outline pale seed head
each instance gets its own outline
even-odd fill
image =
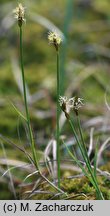
[[[57,51],[60,44],[61,44],[62,40],[61,36],[55,31],[51,32],[49,32],[48,37],[49,43],[54,45],[56,49]]]
[[[21,26],[23,22],[25,22],[26,21],[25,16],[25,9],[20,2],[19,4],[18,2],[18,7],[16,7],[13,11],[15,19],[19,20],[18,21],[18,25]]]
[[[69,114],[70,109],[71,110],[74,110],[77,115],[78,113],[79,108],[83,106],[84,104],[82,101],[84,100],[81,98],[79,98],[76,96],[69,99],[68,98],[64,96],[65,97],[60,96],[59,101],[61,108],[65,114]]]
[[[79,98],[76,96],[72,98],[73,102],[72,100],[73,109],[77,110],[84,105],[83,100],[82,98]]]
[[[61,95],[59,98],[59,102],[60,106],[64,113],[65,113],[65,114],[67,118],[70,110],[70,108],[69,101],[67,97],[65,96],[62,97]]]

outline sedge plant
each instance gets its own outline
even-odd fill
[[[27,125],[31,147],[33,158],[34,164],[37,170],[40,172],[38,164],[38,160],[36,154],[35,144],[33,136],[32,129],[31,125],[29,112],[28,107],[27,99],[26,88],[26,84],[24,72],[23,55],[23,41],[22,36],[23,30],[22,32],[23,22],[27,21],[25,19],[25,9],[20,2],[17,7],[13,10],[14,15],[15,13],[15,18],[16,18],[18,22],[19,32],[19,36],[20,56],[21,73],[22,77],[23,92],[24,100],[25,110],[26,118],[25,118]]]
[[[103,200],[103,195],[98,185],[96,173],[96,166],[94,171],[93,168],[92,168],[85,143],[81,126],[79,115],[79,109],[83,104],[82,99],[77,97],[72,97],[74,98],[67,99],[67,97],[61,97],[60,94],[60,82],[59,51],[59,47],[62,41],[61,37],[54,31],[49,33],[48,38],[49,42],[53,44],[55,48],[56,52],[57,75],[57,107],[56,130],[57,150],[57,166],[58,184],[58,188],[52,183],[44,176],[42,174],[40,171],[37,157],[36,153],[36,149],[31,125],[29,112],[28,107],[26,89],[26,84],[24,72],[23,55],[23,42],[22,35],[23,31],[22,26],[23,28],[23,22],[25,22],[25,9],[20,2],[14,11],[13,11],[18,22],[19,32],[20,55],[21,72],[22,78],[23,91],[25,110],[26,117],[24,118],[27,124],[28,131],[31,148],[33,159],[34,164],[36,168],[39,173],[52,187],[56,188],[59,192],[64,193],[60,188],[60,181],[61,177],[60,170],[60,129],[59,124],[60,110],[60,106],[61,108],[65,114],[73,133],[76,140],[76,142],[79,148],[84,161],[86,165],[86,167],[84,167],[81,163],[70,151],[66,145],[66,147],[69,154],[81,169],[85,176],[87,176],[90,181],[94,187],[95,188],[98,199]],[[71,118],[69,112],[72,108],[73,109],[76,116],[78,128],[78,133],[79,131],[80,139],[79,137],[75,127],[74,123]],[[95,161],[96,163],[96,158]]]
[[[86,168],[84,168],[80,162],[72,153],[66,145],[66,147],[69,154],[81,169],[85,176],[87,176],[90,181],[95,189],[96,191],[97,198],[100,200],[103,200],[104,198],[102,193],[99,187],[97,180],[96,171],[94,173],[94,170],[92,168],[88,154],[85,142],[83,136],[83,134],[80,121],[79,114],[79,109],[83,104],[83,99],[76,97],[76,96],[72,98],[68,99],[66,98],[68,97],[62,97],[60,96],[59,100],[60,106],[63,111],[65,114],[66,119],[67,119],[70,126],[72,130],[74,136],[76,140],[76,142],[79,148],[84,161],[86,165]],[[75,127],[74,123],[71,118],[69,112],[72,108],[73,109],[77,119],[78,129],[80,137],[79,139],[79,137]]]
[[[60,89],[60,72],[59,57],[59,47],[62,41],[61,37],[60,36],[56,31],[52,31],[54,32],[49,32],[48,38],[49,42],[50,43],[54,45],[56,52],[56,56],[57,72],[57,111],[56,126],[57,126],[56,128],[56,132],[57,148],[57,167],[58,183],[58,188],[60,188],[60,177],[61,179],[60,174],[60,130],[59,125],[60,109],[59,103]]]
[[[22,34],[23,36],[23,31],[22,26],[23,28],[23,22],[25,22],[25,9],[20,2],[17,7],[13,10],[14,15],[18,22],[19,32],[19,36],[20,52],[20,56],[21,72],[22,78],[23,92],[24,100],[25,112],[26,116],[25,118],[19,110],[13,105],[15,109],[22,118],[26,121],[28,130],[29,137],[31,148],[33,159],[34,164],[37,170],[37,174],[38,172],[42,178],[46,181],[55,189],[59,192],[63,194],[65,195],[63,196],[67,196],[67,194],[58,187],[51,182],[42,174],[40,170],[38,161],[36,153],[36,149],[34,140],[33,135],[30,119],[30,117],[27,100],[26,88],[26,84],[24,71],[23,56],[23,41]],[[61,41],[60,37],[59,39],[57,39],[56,47],[57,53],[57,77],[58,81],[57,94],[57,100],[58,102],[59,94],[59,58],[58,45],[59,45]],[[58,147],[59,145],[59,111],[60,109],[58,104],[57,102],[58,107],[57,112],[57,137]],[[60,174],[59,174],[59,178],[60,178]],[[60,165],[59,168],[60,170]],[[58,157],[59,159],[59,156]]]

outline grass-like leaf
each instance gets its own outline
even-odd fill
[[[22,114],[20,110],[11,102],[10,102],[14,109],[18,114],[18,115],[26,121],[27,121],[26,117]]]

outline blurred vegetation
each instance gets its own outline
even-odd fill
[[[91,126],[100,131],[106,124],[108,128],[110,124],[110,113],[105,103],[105,93],[107,93],[107,100],[109,105],[110,99],[110,43],[110,0],[57,0],[53,1],[49,0],[28,0],[26,1],[22,1],[26,7],[26,24],[24,24],[23,33],[25,75],[30,98],[29,105],[31,116],[31,118],[36,144],[43,151],[48,141],[54,133],[55,128],[56,86],[56,60],[54,48],[48,44],[47,35],[49,30],[47,27],[52,28],[52,25],[45,26],[47,20],[52,22],[56,26],[64,33],[66,38],[60,51],[61,61],[61,73],[62,87],[61,85],[62,94],[67,94],[71,97],[76,94],[83,98],[84,98],[85,104],[81,112],[82,125],[94,117],[101,117],[104,119],[100,124],[96,121],[95,125],[85,126],[89,135]],[[24,113],[22,95],[18,80],[19,74],[16,69],[19,69],[19,49],[18,28],[11,11],[16,7],[17,1],[0,0],[0,46],[1,50],[0,55],[0,134],[8,138],[20,146],[24,145],[28,150],[28,142],[26,136],[26,130],[24,124],[11,104],[12,103]],[[10,152],[17,158],[22,159],[21,153],[5,142],[5,149]],[[68,130],[68,126],[66,124],[63,129],[62,133],[71,136],[71,132]],[[100,145],[109,135],[102,133],[99,138]],[[13,198],[7,194],[6,196],[0,195],[1,199]],[[42,16],[43,20],[43,25],[39,22],[38,15]],[[89,190],[89,186],[85,183],[83,192],[85,190]],[[0,157],[3,158],[3,153],[0,149]],[[107,155],[105,155],[105,161],[109,160],[108,159]],[[3,180],[0,180],[0,184],[3,184]],[[110,197],[110,192],[108,196]]]

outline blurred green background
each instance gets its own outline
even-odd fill
[[[27,85],[27,92],[32,125],[36,143],[40,150],[44,149],[48,141],[52,136],[55,130],[56,100],[56,57],[54,48],[50,46],[47,39],[48,31],[52,30],[57,28],[62,35],[64,40],[60,49],[61,89],[61,94],[71,97],[77,94],[79,96],[84,98],[85,105],[81,112],[82,122],[85,128],[90,132],[90,128],[94,127],[98,132],[102,132],[101,142],[103,141],[109,133],[110,116],[109,107],[108,107],[110,100],[110,46],[110,0],[30,0],[20,2],[26,7],[26,23],[23,27],[23,42],[24,60],[25,74]],[[20,76],[19,53],[19,33],[17,23],[13,16],[12,11],[16,6],[19,1],[0,0],[0,134],[18,145],[28,146],[28,142],[26,136],[26,130],[24,124],[13,107],[12,103],[20,110],[24,112],[21,78]],[[7,157],[20,158],[22,158],[20,151],[15,151],[9,143],[5,143],[5,147],[7,150]],[[64,128],[64,133],[70,134],[66,125]],[[0,154],[3,158],[3,150],[1,146]]]
[[[60,50],[61,62],[61,67],[62,81],[61,86],[62,94],[66,94],[65,91],[69,91],[68,95],[73,95],[79,92],[79,95],[83,97],[86,103],[86,108],[92,104],[91,109],[86,114],[96,115],[98,113],[103,111],[104,105],[104,96],[106,89],[109,91],[109,64],[110,52],[109,48],[110,42],[110,29],[109,10],[110,3],[106,0],[81,0],[77,1],[73,0],[48,1],[44,0],[32,1],[22,1],[26,8],[26,23],[23,28],[23,40],[25,75],[27,83],[29,104],[32,111],[33,124],[36,130],[40,130],[46,124],[50,130],[51,124],[46,121],[45,114],[47,115],[47,119],[52,117],[51,110],[54,105],[56,94],[56,60],[54,48],[48,44],[47,36],[49,29],[55,29],[54,25],[61,31],[64,33],[65,37],[63,44]],[[10,101],[19,107],[23,106],[22,101],[22,85],[20,81],[19,60],[19,33],[17,24],[12,15],[12,10],[17,6],[17,1],[0,1],[0,14],[1,18],[0,27],[0,45],[1,49],[0,60],[0,132],[3,134],[12,138],[16,138],[17,136],[18,115],[10,104]]]

